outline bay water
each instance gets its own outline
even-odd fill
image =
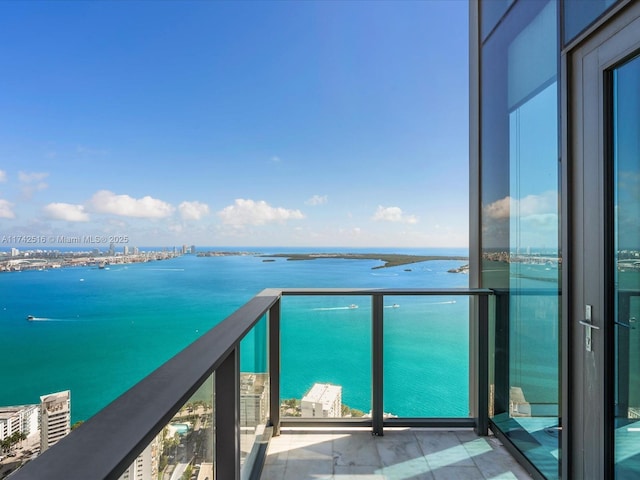
[[[185,255],[174,259],[138,264],[111,265],[107,270],[91,266],[0,274],[0,349],[2,353],[0,406],[39,403],[40,395],[71,389],[72,421],[86,420],[266,287],[335,288],[455,288],[468,286],[468,275],[447,272],[467,262],[458,260],[437,260],[380,269],[381,261],[331,258],[302,261],[247,255],[200,257]],[[385,373],[384,410],[400,416],[467,416],[468,412],[468,301],[466,297],[385,297]],[[371,406],[371,299],[365,296],[323,297],[284,297],[282,308],[282,398],[301,398],[315,382],[332,383],[343,387],[343,403],[368,413]],[[466,256],[466,249],[359,249],[353,253],[393,253],[427,255]],[[264,254],[283,253],[330,252],[327,248],[214,248],[210,250],[245,250]],[[251,371],[251,352],[241,352],[241,369]]]

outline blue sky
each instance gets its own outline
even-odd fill
[[[130,245],[182,245],[401,247],[467,246],[468,240],[468,75],[467,2],[455,0],[413,2],[311,2],[187,2],[36,2],[0,1],[0,236],[127,235]]]

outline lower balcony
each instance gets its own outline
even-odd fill
[[[490,435],[489,323],[493,291],[481,289],[373,289],[266,289],[66,437],[13,474],[12,480],[38,479],[93,480],[105,479],[198,480],[365,478],[405,479],[532,478],[507,452],[498,439]],[[309,330],[296,324],[301,299],[319,315]],[[421,313],[418,325],[405,324],[410,307]],[[438,322],[438,306],[451,307],[456,314]],[[301,384],[310,389],[292,398],[292,390]],[[345,380],[337,383],[326,380],[329,373]],[[303,365],[293,377],[291,364]],[[544,478],[530,466],[533,478]]]

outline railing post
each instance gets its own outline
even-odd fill
[[[383,323],[384,299],[383,295],[377,294],[372,295],[372,435],[383,436],[383,349],[384,345],[383,338]]]
[[[269,406],[270,404],[270,424],[273,428],[272,436],[276,436],[280,434],[280,369],[281,363],[280,340],[281,296],[276,303],[269,309],[269,367],[270,389]]]
[[[509,291],[503,290],[495,291],[495,349],[494,400],[494,416],[502,413],[509,412],[509,393],[510,389],[509,380],[510,371],[509,367],[510,343],[510,298]]]
[[[228,355],[216,371],[215,382],[215,478],[234,480],[240,480],[240,446],[239,423],[240,402],[239,393],[239,344]]]
[[[488,310],[489,300],[487,295],[480,294],[478,297],[478,324],[477,367],[478,371],[477,380],[477,414],[475,431],[477,435],[485,436],[488,435],[488,415],[489,411],[488,404],[488,372],[489,330],[488,326],[489,308]]]

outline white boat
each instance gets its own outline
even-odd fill
[[[358,305],[354,304],[350,304],[348,308],[351,309],[357,309],[358,307]]]

